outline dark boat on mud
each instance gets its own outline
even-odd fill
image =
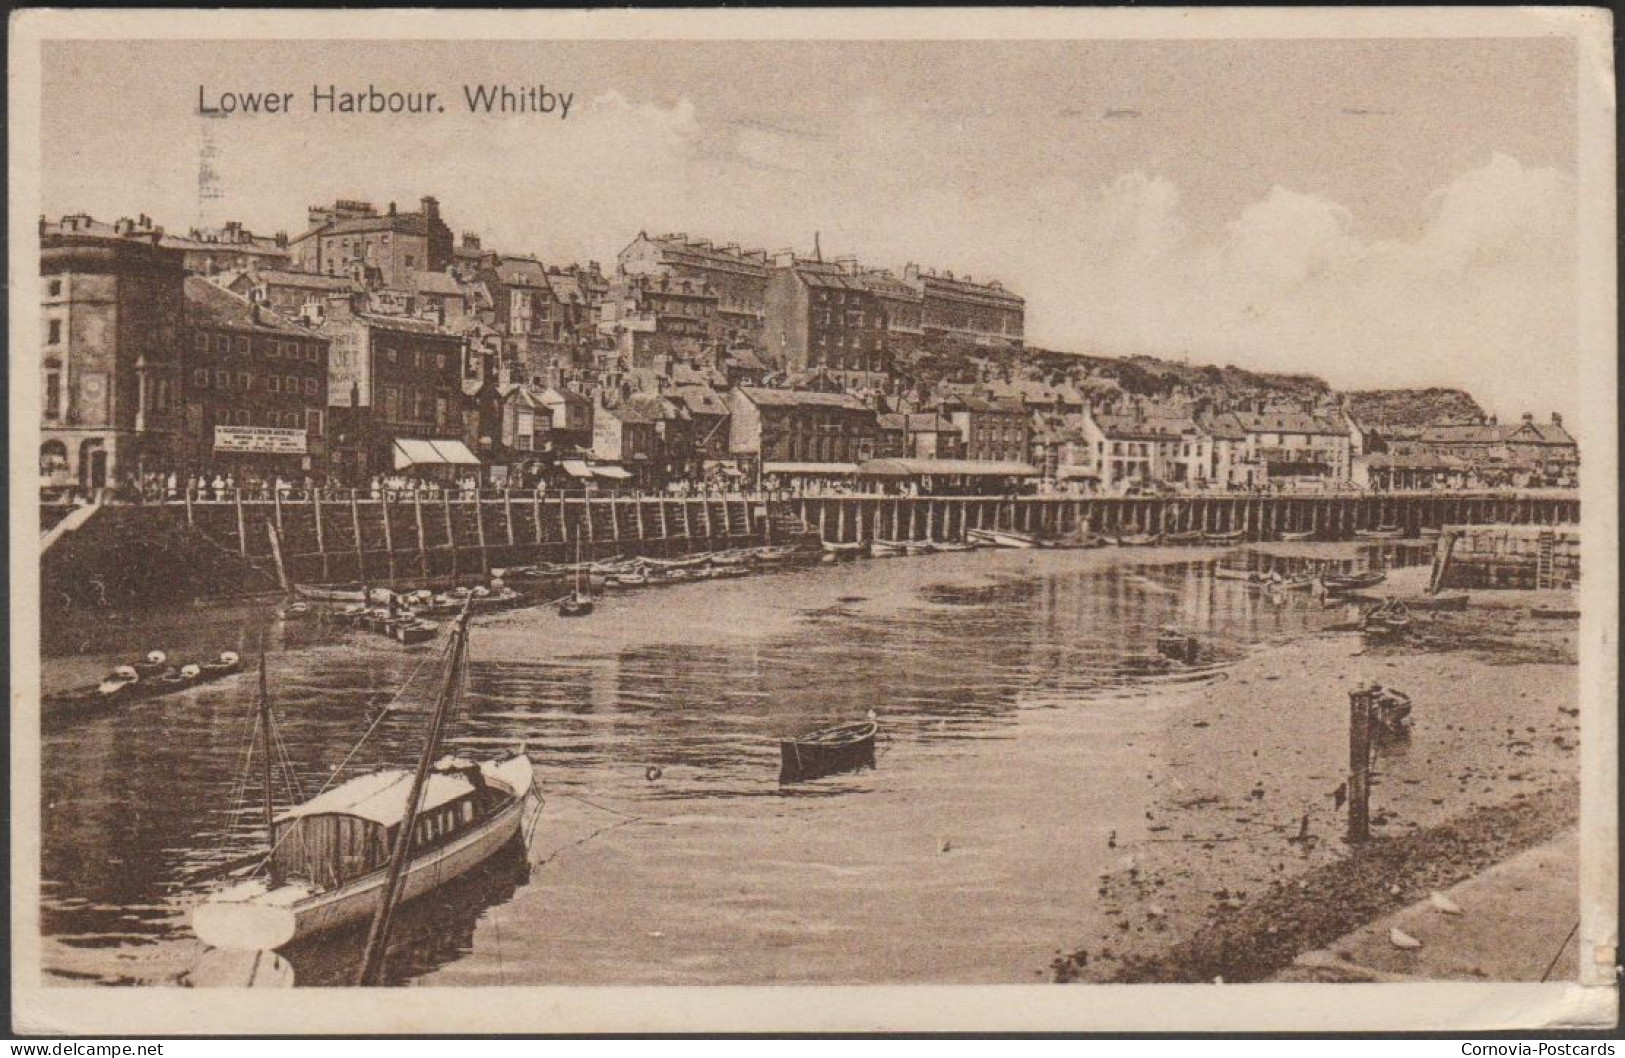
[[[793,739],[781,740],[781,769],[779,780],[781,784],[804,781],[875,765],[875,742],[878,730],[877,721],[870,719],[817,730]]]
[[[213,662],[187,664],[174,668],[161,661],[118,666],[97,685],[45,696],[42,700],[42,719],[48,723],[83,717],[105,710],[182,691],[219,680],[242,671],[241,659],[235,652],[225,651]],[[147,656],[163,659],[164,654],[155,651]]]
[[[1410,611],[1404,602],[1391,599],[1368,612],[1362,620],[1362,630],[1368,638],[1376,640],[1385,640],[1397,638],[1409,629],[1411,622]]]

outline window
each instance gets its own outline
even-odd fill
[[[231,382],[231,376],[229,372],[224,370],[215,370],[215,386],[219,389],[229,389]]]
[[[274,375],[267,376],[267,390],[272,393],[277,393],[281,391],[281,382],[279,377]]]
[[[407,254],[404,259],[405,261],[405,266],[407,269],[411,269],[415,267],[415,255]]]
[[[48,344],[55,345],[60,343],[61,339],[61,321],[57,319],[53,319],[48,322]]]
[[[237,425],[251,425],[251,412],[247,409],[238,409],[231,415]]]
[[[60,371],[53,369],[45,371],[44,416],[49,419],[54,419],[60,417],[61,391],[61,376]]]
[[[316,409],[306,409],[304,415],[306,431],[313,436],[321,436],[323,432],[323,411]]]
[[[195,336],[194,346],[197,352],[206,354],[209,350],[209,334],[202,332],[198,332]]]
[[[237,376],[237,382],[239,390],[248,391],[252,389],[253,375],[246,372],[239,372]]]
[[[236,339],[236,352],[240,355],[249,355],[251,351],[250,340],[248,336],[239,335]]]
[[[55,279],[50,281],[49,286],[49,296],[54,297],[60,297],[63,285],[61,279]]]
[[[215,346],[217,354],[226,354],[230,352],[231,348],[231,341],[228,335],[221,334],[216,336],[215,341]]]
[[[284,382],[284,392],[293,395],[297,395],[300,391],[300,379],[296,376],[290,375],[285,377]]]
[[[393,346],[385,347],[385,354],[388,362],[394,364],[398,362],[398,355],[397,351]]]
[[[209,385],[209,370],[202,368],[193,370],[193,383],[197,388],[206,389]]]
[[[303,388],[305,396],[310,397],[314,397],[318,395],[318,384],[316,379],[312,378],[306,378],[303,384]]]

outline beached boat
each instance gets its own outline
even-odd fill
[[[1284,530],[1280,531],[1279,536],[1282,541],[1293,542],[1310,541],[1317,535],[1317,530],[1309,529],[1311,530],[1293,531]]]
[[[1052,542],[1051,546],[1062,549],[1092,549],[1105,547],[1111,542],[1107,537],[1089,532],[1075,532],[1058,538]]]
[[[1328,593],[1333,594],[1364,590],[1382,583],[1386,578],[1386,572],[1381,570],[1368,570],[1352,573],[1325,575],[1321,579]]]
[[[574,571],[574,587],[570,594],[558,602],[557,611],[561,617],[571,618],[588,616],[594,609],[594,602],[590,585],[590,578],[586,579],[587,569],[580,561],[581,540],[578,534],[576,542],[577,560]]]
[[[1373,529],[1363,530],[1355,530],[1355,537],[1362,539],[1395,539],[1403,536],[1403,529],[1398,526],[1379,526]]]
[[[308,601],[339,603],[386,602],[393,593],[389,588],[376,588],[368,589],[358,583],[353,585],[294,585],[294,592]]]
[[[1253,584],[1260,583],[1265,579],[1263,574],[1259,571],[1239,568],[1218,564],[1213,569],[1214,579],[1221,580],[1238,581]]]
[[[1168,532],[1163,535],[1163,542],[1172,545],[1190,545],[1204,543],[1205,535],[1202,530],[1187,530],[1189,531]]]
[[[1039,539],[1029,534],[1007,529],[983,529],[973,528],[966,531],[967,538],[983,545],[1007,548],[1028,549],[1046,546]]]
[[[969,542],[951,541],[938,541],[933,544],[933,550],[939,553],[961,552],[975,550],[975,545]]]
[[[1246,538],[1247,529],[1238,529],[1231,532],[1223,533],[1204,532],[1201,537],[1204,543],[1212,545],[1226,545],[1240,543]]]
[[[1306,572],[1288,576],[1283,576],[1277,572],[1267,576],[1263,582],[1264,588],[1270,592],[1284,592],[1304,590],[1312,590],[1318,581],[1316,574]]]
[[[41,702],[42,718],[53,721],[86,716],[104,710],[179,692],[219,680],[243,671],[239,655],[230,651],[222,652],[214,662],[190,663],[178,667],[170,666],[162,651],[152,651],[144,662],[119,666],[95,685],[44,696]]]
[[[399,618],[391,624],[387,633],[403,644],[410,645],[431,641],[438,637],[440,627],[438,623],[413,617]]]
[[[907,554],[907,547],[901,542],[877,539],[869,541],[869,551],[871,556],[876,558],[901,556]]]
[[[1543,619],[1579,619],[1582,612],[1577,608],[1571,607],[1538,605],[1530,608],[1529,613],[1532,618]]]
[[[1198,660],[1200,652],[1200,642],[1195,636],[1171,627],[1164,627],[1159,632],[1156,642],[1157,653],[1164,657],[1185,664],[1193,664]]]
[[[488,612],[521,605],[525,598],[514,589],[503,586],[493,590],[482,585],[467,589],[456,589],[422,598],[409,599],[406,604],[411,612],[421,617],[436,616],[453,616],[463,611],[465,604],[474,612]]]
[[[1397,689],[1380,687],[1373,688],[1373,706],[1372,719],[1380,733],[1391,737],[1403,735],[1409,727],[1413,704],[1409,696]]]
[[[1368,638],[1385,639],[1395,638],[1405,633],[1411,625],[1410,611],[1404,602],[1390,599],[1365,614],[1362,620],[1362,630]]]
[[[1115,667],[1116,675],[1123,677],[1133,677],[1165,674],[1171,670],[1174,663],[1172,659],[1161,654],[1130,654],[1120,658]]]
[[[1162,542],[1162,533],[1136,533],[1118,536],[1115,541],[1118,546],[1154,546]]]
[[[820,541],[826,560],[839,560],[859,557],[867,551],[868,544],[862,541],[852,542],[840,542]]]
[[[814,779],[875,764],[875,746],[878,724],[872,717],[868,720],[822,729],[791,739],[781,740],[781,783],[790,783]]]

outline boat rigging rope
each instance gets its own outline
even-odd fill
[[[233,785],[231,795],[227,802],[228,814],[235,814],[244,801],[252,765],[254,748],[260,720],[257,703],[251,701],[246,724],[243,758],[238,776]],[[229,824],[217,834],[213,852],[217,854],[222,853],[231,840],[233,827]]]
[[[391,698],[381,709],[370,725],[340,763],[332,769],[326,780],[314,796],[318,796],[327,790],[385,718],[389,716],[403,693],[410,687],[432,655],[425,654],[413,670]],[[449,640],[443,654],[449,652],[450,646]]]

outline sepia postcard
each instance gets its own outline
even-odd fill
[[[12,15],[10,61],[12,1000],[19,1034],[1557,1031],[1617,1021],[1617,493],[1614,77],[1608,12],[1557,7],[1267,10],[29,11]]]

